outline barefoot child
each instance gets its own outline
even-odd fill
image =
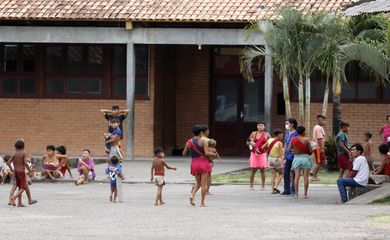
[[[375,169],[373,161],[372,150],[372,140],[371,142],[372,134],[369,132],[365,132],[364,135],[364,142],[363,146],[364,150],[364,155],[368,161],[370,170],[374,170]]]
[[[69,164],[68,165],[69,160],[68,156],[66,154],[66,150],[65,146],[61,146],[63,145],[56,147],[55,153],[60,165],[59,173],[61,176],[61,178],[64,178],[66,173],[67,170],[71,178],[73,178]]]
[[[3,170],[4,172],[2,182],[3,185],[7,180],[8,179],[10,179],[10,183],[13,176],[13,174],[10,168],[7,164],[7,163],[10,159],[11,157],[10,155],[6,155],[4,158],[5,165]]]
[[[60,176],[59,174],[59,170],[60,166],[59,165],[59,161],[55,154],[55,147],[52,145],[48,145],[46,148],[47,152],[44,156],[43,159],[43,163],[44,175],[46,179],[49,179],[53,181]]]
[[[105,171],[105,172],[108,176],[106,177],[109,178],[110,182],[110,196],[109,198],[111,202],[116,202],[117,194],[117,177],[119,176],[120,179],[123,180],[125,179],[121,166],[119,164],[119,159],[117,156],[113,156],[109,161],[109,166]]]
[[[15,200],[18,199],[18,207],[24,207],[26,206],[22,204],[22,193],[28,188],[26,180],[26,174],[25,172],[26,168],[29,172],[30,171],[29,167],[27,163],[27,155],[25,151],[24,150],[24,141],[20,140],[17,140],[15,144],[15,152],[11,158],[7,163],[13,173],[15,177],[16,183],[17,189],[18,187],[18,192],[10,198],[10,203],[15,206]]]
[[[85,184],[88,183],[88,180],[94,180],[96,176],[96,174],[94,162],[93,158],[90,155],[90,150],[86,149],[84,149],[82,153],[82,158],[79,159],[77,169],[80,175],[75,181],[75,185]]]
[[[162,193],[163,187],[165,184],[164,178],[165,174],[165,168],[173,170],[175,170],[178,168],[169,166],[162,158],[166,155],[165,154],[163,148],[157,147],[154,152],[155,157],[156,157],[152,165],[151,170],[151,181],[155,180],[154,181],[157,187],[157,192],[155,202],[155,206],[158,206],[158,204],[163,205],[164,203],[162,199]]]
[[[283,143],[281,142],[283,138],[283,131],[280,129],[275,129],[274,132],[274,138],[271,138],[267,140],[268,155],[269,164],[271,171],[271,188],[272,192],[270,193],[275,194],[280,193],[278,186],[281,181],[283,177],[283,166],[284,152]]]

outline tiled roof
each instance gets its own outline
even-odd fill
[[[188,22],[242,22],[250,20],[255,20],[266,17],[274,16],[279,8],[286,5],[292,5],[307,12],[324,10],[333,12],[341,10],[357,0],[0,0],[0,19],[15,20],[78,20],[101,21],[123,21],[127,20],[140,21],[167,21],[171,22],[175,21]]]
[[[374,0],[376,1],[367,2],[354,6],[345,10],[345,15],[350,16],[354,16],[359,15],[363,13],[367,13],[386,12],[390,12],[390,0]]]

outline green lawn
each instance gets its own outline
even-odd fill
[[[388,226],[386,227],[390,226],[390,214],[378,214],[376,215],[370,216],[371,219],[374,224],[379,225]]]
[[[232,174],[228,174],[216,175],[212,177],[213,181],[213,182],[226,183],[248,184],[249,184],[249,171],[243,171],[245,172],[241,172]],[[336,184],[336,181],[338,177],[338,172],[330,172],[324,169],[319,171],[318,177],[321,179],[318,181],[312,181],[309,183],[314,184]],[[270,184],[270,179],[271,175],[270,170],[266,170],[266,184]],[[255,184],[260,184],[261,180],[260,179],[260,174],[259,170],[256,174],[255,179]],[[300,181],[304,181],[303,180],[302,176]]]
[[[376,205],[390,205],[390,197],[385,197],[387,198],[383,198],[375,200],[369,203],[369,204]]]

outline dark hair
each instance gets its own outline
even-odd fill
[[[119,106],[117,105],[113,105],[112,108],[112,110],[119,110]]]
[[[293,125],[293,128],[296,129],[297,129],[298,123],[297,125],[297,120],[294,118],[287,118],[287,120],[286,121]]]
[[[258,120],[257,125],[262,124],[265,126],[266,126],[266,122],[264,121],[259,121]]]
[[[299,135],[302,135],[305,131],[306,130],[304,126],[298,126],[296,130]]]
[[[52,145],[48,145],[46,148],[46,150],[50,150],[55,151],[55,146]]]
[[[390,115],[387,115],[386,118],[387,121],[390,117]]]
[[[204,124],[202,125],[200,125],[200,132],[206,132],[208,130],[208,126]]]
[[[349,127],[350,126],[348,122],[341,121],[340,124],[340,128]]]
[[[283,134],[283,131],[280,129],[275,129],[273,132],[273,133],[275,137],[281,135],[279,134]]]
[[[372,138],[372,134],[369,132],[365,132],[364,135],[370,139]]]
[[[353,145],[352,145],[350,149],[355,148],[356,148],[357,151],[360,151],[360,154],[363,154],[364,150],[363,146],[361,144],[357,143]]]
[[[156,147],[154,150],[154,154],[156,157],[158,153],[164,152],[164,149],[161,147]]]
[[[88,152],[90,155],[90,150],[88,149],[83,149],[82,153],[83,152],[85,151]]]
[[[6,162],[12,157],[9,155],[5,155],[4,158],[4,159]]]
[[[24,149],[25,145],[25,144],[23,140],[18,140],[14,143],[16,144],[14,145],[16,149],[20,150]]]
[[[201,130],[201,126],[197,124],[197,125],[194,126],[192,131],[195,136],[198,136],[200,134]]]
[[[389,145],[385,144],[380,144],[382,145],[379,145],[378,149],[380,153],[384,155],[387,154],[388,154],[390,148]]]
[[[113,118],[109,121],[112,123],[119,123],[120,122],[118,118],[114,117],[116,118]]]
[[[63,155],[67,154],[66,153],[66,149],[65,146],[61,145],[62,146],[58,146],[56,149],[57,151]]]
[[[110,160],[112,164],[117,164],[119,162],[119,158],[116,156],[112,156]]]
[[[324,115],[320,114],[318,116],[317,114],[317,119],[322,118],[322,119],[326,119],[326,117]]]

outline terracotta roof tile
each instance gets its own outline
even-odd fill
[[[7,19],[18,20],[22,19],[37,20],[82,20],[105,21],[123,21],[127,20],[140,21],[183,21],[206,22],[238,22],[255,20],[267,17],[275,17],[280,7],[292,5],[305,12],[322,11],[340,11],[358,0],[179,0],[68,0],[1,0],[0,7],[0,19]]]

